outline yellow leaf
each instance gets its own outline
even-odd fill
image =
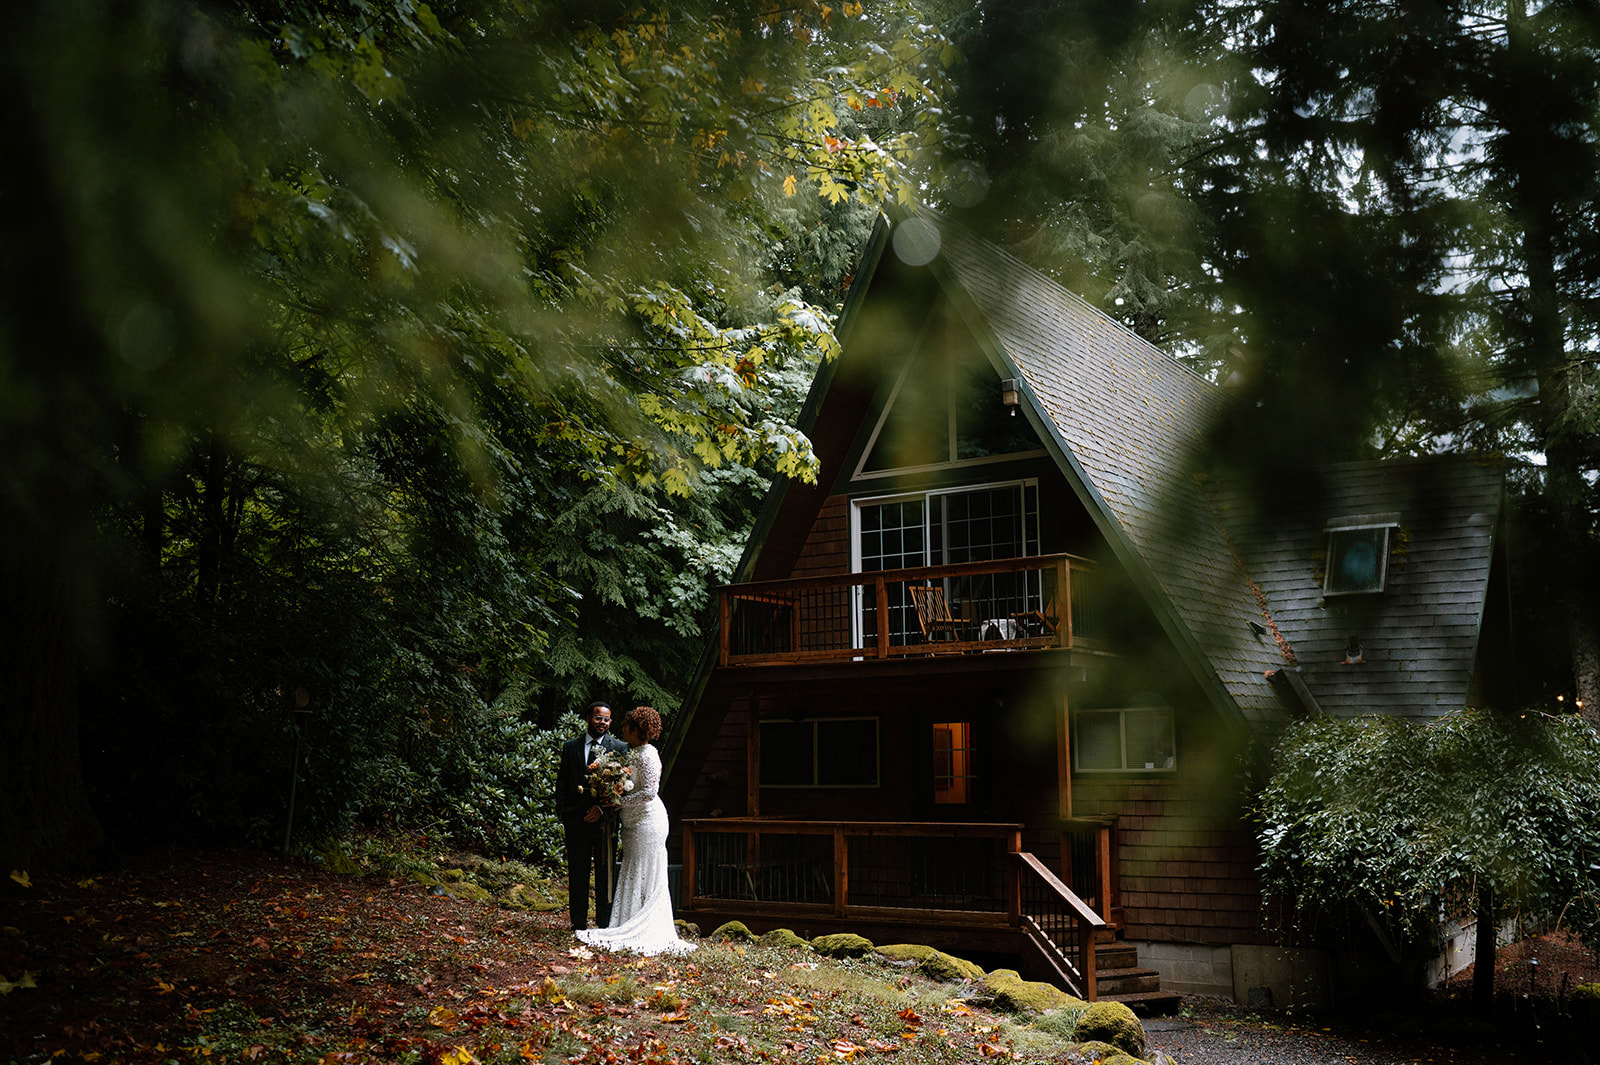
[[[453,1028],[457,1019],[457,1013],[448,1007],[442,1006],[433,1009],[428,1016],[429,1024],[447,1030]]]
[[[11,879],[23,887],[28,888],[32,887],[31,880],[26,870],[22,870],[12,869],[9,875]]]
[[[783,185],[784,193],[786,197],[792,197],[796,194],[797,188],[797,184],[795,175],[791,174],[785,177]]]
[[[0,997],[18,989],[37,989],[36,973],[29,971],[24,971],[17,981],[11,982],[0,976]]]
[[[464,1047],[458,1047],[445,1052],[439,1059],[442,1065],[472,1065],[478,1061],[471,1052]]]

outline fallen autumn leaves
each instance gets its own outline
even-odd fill
[[[163,1061],[318,1061],[660,1063],[703,1061],[853,1061],[901,1054],[922,1064],[1013,1057],[1015,1025],[958,997],[959,985],[937,984],[874,959],[818,963],[794,948],[707,944],[690,958],[650,959],[594,953],[575,944],[563,914],[514,910],[436,893],[407,879],[332,874],[249,851],[188,856],[95,878],[16,884],[0,900],[0,975],[11,989],[0,998],[0,1061],[40,1062],[62,1057],[100,1063]]]

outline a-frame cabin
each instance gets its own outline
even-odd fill
[[[667,798],[683,868],[679,915],[704,924],[737,917],[758,930],[857,931],[878,942],[919,941],[970,955],[1002,956],[1085,997],[1130,997],[1139,1006],[1174,991],[1232,992],[1266,946],[1239,760],[1251,738],[1292,713],[1379,711],[1424,715],[1463,705],[1474,682],[1501,496],[1499,470],[1464,461],[1335,466],[1290,485],[1307,503],[1265,519],[1202,475],[1203,437],[1223,406],[1216,387],[994,245],[926,213],[876,230],[841,319],[842,356],[821,369],[801,419],[822,463],[815,485],[782,480],[771,493],[733,585],[720,589],[720,624],[689,699],[666,737]],[[1352,636],[1364,642],[1360,663],[1344,661]]]

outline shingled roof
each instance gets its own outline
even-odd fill
[[[1502,504],[1504,476],[1500,464],[1470,456],[1440,456],[1431,458],[1354,463],[1319,468],[1298,482],[1284,485],[1269,514],[1239,506],[1236,538],[1280,628],[1293,646],[1302,678],[1323,711],[1343,715],[1380,712],[1421,719],[1461,708],[1469,701]],[[1323,595],[1329,529],[1343,524],[1391,524],[1394,530],[1386,584],[1381,592],[1341,596]],[[1352,639],[1360,646],[1359,661],[1346,661]]]
[[[1221,412],[1222,397],[1214,386],[1091,305],[995,245],[933,216],[941,236],[941,252],[934,264],[952,297],[966,297],[968,326],[992,346],[992,353],[1021,379],[1038,415],[1042,435],[1125,567],[1142,588],[1171,637],[1218,701],[1256,719],[1277,715],[1284,708],[1265,676],[1287,664],[1275,640],[1250,626],[1264,623],[1263,608],[1202,486],[1195,464],[1207,429]]]

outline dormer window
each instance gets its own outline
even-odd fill
[[[1353,522],[1329,527],[1324,594],[1329,596],[1379,593],[1385,589],[1392,532],[1398,525],[1392,521],[1372,521],[1358,524]]]

